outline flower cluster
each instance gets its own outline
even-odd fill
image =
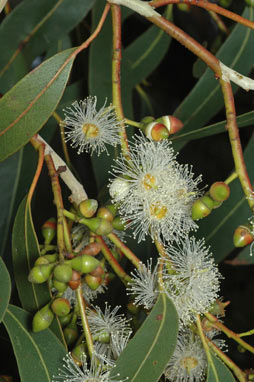
[[[126,159],[122,154],[116,161],[112,169],[114,177],[111,181],[109,188],[110,195],[117,206],[124,222],[126,223],[126,227],[132,227],[134,237],[137,237],[138,241],[144,240],[147,234],[158,237],[171,242],[187,235],[189,231],[198,227],[191,217],[191,209],[193,201],[200,195],[196,185],[201,181],[201,177],[194,179],[191,169],[186,165],[181,165],[176,161],[174,152],[169,141],[163,140],[156,142],[141,136],[136,136],[132,145],[130,145],[130,160]]]

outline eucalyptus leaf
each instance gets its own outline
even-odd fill
[[[1,300],[0,309],[0,321],[1,323],[3,319],[7,308],[9,303],[11,291],[11,281],[8,270],[7,269],[4,262],[0,256],[0,302]]]
[[[18,366],[21,381],[28,382],[47,382],[45,381],[51,382],[54,375],[58,375],[58,370],[62,365],[62,360],[66,353],[66,351],[64,347],[54,334],[48,329],[45,330],[39,333],[32,333],[30,329],[32,316],[29,313],[22,309],[12,305],[9,305],[4,318],[4,324],[7,330],[12,343]]]
[[[165,294],[161,294],[152,310],[147,317],[141,327],[130,341],[127,346],[121,354],[116,363],[116,367],[112,369],[111,376],[119,374],[121,379],[128,378],[132,382],[143,382],[145,381],[154,382],[158,381],[164,370],[174,350],[176,343],[178,331],[178,316],[173,303],[167,298]]]
[[[0,161],[5,159],[26,144],[33,135],[36,134],[45,123],[55,109],[61,97],[67,82],[74,58],[71,54],[75,48],[57,54],[43,63],[27,75],[0,99],[0,118],[1,122],[0,131]]]
[[[206,382],[235,382],[235,380],[232,374],[228,368],[224,365],[220,359],[218,359],[212,352],[210,353],[212,361],[212,365],[210,362],[208,365],[208,372]]]

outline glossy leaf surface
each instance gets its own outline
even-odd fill
[[[11,292],[11,281],[8,270],[7,269],[4,262],[0,256],[0,305],[0,322],[2,321],[6,311],[7,307],[8,306]]]

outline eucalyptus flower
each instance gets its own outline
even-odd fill
[[[102,107],[97,111],[96,109],[97,97],[89,96],[86,99],[74,102],[71,107],[64,108],[65,119],[60,123],[66,128],[65,135],[66,142],[71,141],[71,146],[78,149],[77,153],[88,152],[92,154],[95,152],[99,155],[104,151],[108,152],[105,144],[115,146],[120,143],[119,133],[120,127],[120,123],[117,118],[115,111],[115,107],[112,105],[106,106],[106,100]]]

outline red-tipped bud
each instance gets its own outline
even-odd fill
[[[151,122],[143,127],[143,131],[146,136],[150,139],[157,141],[164,139],[167,139],[169,136],[169,132],[167,128],[164,124],[154,121],[155,122]]]
[[[104,219],[100,218],[92,218],[88,220],[87,220],[86,224],[90,230],[98,235],[106,235],[112,232],[113,228],[111,223],[108,221]]]
[[[65,264],[58,264],[54,269],[54,278],[58,281],[65,283],[67,283],[71,280],[72,276],[72,269],[69,265]]]
[[[212,199],[218,202],[222,202],[228,199],[228,198],[230,194],[230,189],[228,185],[226,183],[222,182],[216,182],[212,184],[209,190],[209,193]]]
[[[95,243],[91,243],[86,246],[80,253],[80,254],[84,254],[92,256],[96,256],[101,250],[102,246],[100,243],[94,242]]]
[[[163,116],[157,119],[156,118],[156,122],[162,123],[167,129],[169,134],[170,135],[174,134],[180,130],[182,129],[183,125],[182,121],[175,117],[170,115],[166,115],[168,116]]]
[[[72,278],[69,282],[68,284],[71,289],[73,290],[77,289],[81,282],[81,277],[80,273],[74,270],[72,270]]]
[[[213,208],[214,202],[208,195],[204,195],[204,196],[194,202],[192,206],[192,219],[194,220],[198,220],[203,218],[209,215],[211,212]]]
[[[84,273],[89,273],[93,271],[100,263],[96,258],[88,255],[80,255],[82,256],[78,256],[70,260],[67,261],[70,262],[70,263],[73,269],[79,272]]]
[[[96,216],[99,218],[102,218],[110,222],[112,222],[114,218],[114,216],[110,210],[109,210],[105,207],[100,207],[97,212]]]
[[[49,327],[51,324],[54,318],[54,315],[49,306],[50,306],[50,303],[41,308],[35,315],[34,315],[32,323],[32,328],[33,332],[39,332]]]
[[[44,264],[33,267],[32,270],[31,268],[28,278],[28,280],[33,283],[38,284],[45,283],[43,282],[47,281],[51,274],[54,266],[53,264]]]
[[[83,362],[84,358],[85,350],[85,345],[86,344],[82,343],[78,345],[72,350],[71,355],[75,363],[79,366],[81,366]]]
[[[82,216],[83,216],[86,218],[90,218],[95,214],[98,207],[98,203],[97,200],[92,199],[88,199],[83,201],[79,204],[79,210]]]
[[[85,279],[86,284],[88,285],[90,289],[95,290],[101,285],[103,281],[102,277],[98,276],[92,276],[91,274],[87,274],[84,279]]]
[[[41,229],[45,244],[50,244],[54,237],[55,237],[56,233],[56,219],[54,218],[50,218],[43,224]]]
[[[57,298],[52,302],[51,306],[51,310],[58,316],[65,316],[69,314],[71,307],[69,302],[67,299],[63,298],[59,297],[61,298]]]
[[[117,230],[121,231],[125,230],[125,226],[119,215],[115,217],[112,223],[113,228]]]
[[[248,225],[239,225],[241,226],[237,227],[235,231],[234,230],[233,240],[235,247],[244,247],[252,243],[253,239],[253,235],[251,229],[252,228]]]

